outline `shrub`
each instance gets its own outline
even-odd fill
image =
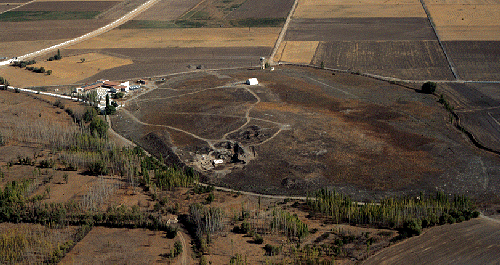
[[[39,166],[42,168],[52,168],[54,166],[55,162],[52,160],[42,160],[41,162],[40,160]]]
[[[426,82],[422,85],[421,90],[424,93],[431,94],[435,92],[437,85],[436,83],[428,81],[429,82]]]
[[[275,246],[268,244],[266,244],[264,248],[265,252],[266,250],[266,255],[271,256],[277,255],[280,254],[281,250],[281,247],[279,246]]]
[[[107,166],[103,160],[99,160],[95,162],[91,162],[87,164],[87,168],[88,174],[95,175],[106,175],[108,172]]]
[[[207,196],[206,201],[209,205],[211,203],[215,200],[215,196],[214,193],[211,193]]]
[[[403,232],[406,233],[407,236],[420,235],[422,231],[422,221],[419,219],[413,219],[409,221],[408,221],[403,224]]]
[[[264,241],[262,236],[256,233],[255,233],[253,238],[254,240],[253,242],[256,244],[263,244]]]

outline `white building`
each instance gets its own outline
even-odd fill
[[[251,78],[247,80],[246,83],[248,85],[258,85],[258,81],[257,78]]]

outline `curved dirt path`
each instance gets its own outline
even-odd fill
[[[250,111],[258,104],[261,102],[260,96],[259,98],[258,95],[247,87],[244,87],[245,91],[246,90],[255,97],[257,101],[254,103],[246,110],[245,115],[246,122],[243,125],[236,129],[228,132],[223,135],[222,139],[225,140],[227,139],[227,136],[238,131],[242,129],[250,123],[251,119],[250,115]]]
[[[155,4],[162,0],[149,0],[149,1],[141,5],[135,9],[118,19],[109,24],[98,29],[76,38],[67,41],[50,47],[46,48],[24,55],[17,57],[17,60],[22,60],[33,57],[50,52],[51,51],[75,44],[88,39],[95,37],[115,28],[130,20],[151,7]],[[0,66],[5,65],[9,65],[13,60],[11,59],[6,61],[0,62]]]
[[[213,149],[215,149],[214,144],[221,141],[226,141],[228,136],[229,135],[242,129],[249,124],[252,119],[271,123],[279,126],[279,130],[271,136],[271,137],[260,143],[255,144],[252,146],[259,146],[273,139],[281,132],[289,128],[289,125],[265,119],[253,117],[250,116],[250,112],[255,106],[261,102],[260,98],[256,93],[246,86],[241,86],[242,82],[235,82],[221,86],[202,89],[178,95],[166,97],[162,97],[142,99],[137,98],[152,91],[159,88],[156,86],[142,94],[138,94],[131,98],[124,101],[123,103],[127,105],[139,102],[144,102],[176,98],[199,93],[209,90],[225,88],[243,88],[248,92],[254,96],[257,101],[251,104],[245,113],[245,116],[229,115],[206,113],[175,112],[167,112],[170,114],[190,115],[211,116],[224,117],[241,118],[245,118],[246,122],[236,129],[226,133],[219,139],[208,139],[179,128],[167,125],[150,124],[139,120],[138,118],[127,110],[123,108],[122,109],[125,114],[129,116],[135,121],[143,125],[164,127],[182,132],[205,142]]]

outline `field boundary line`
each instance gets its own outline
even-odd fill
[[[420,2],[422,6],[430,24],[439,44],[448,63],[450,69],[453,75],[456,80],[460,80],[460,78],[445,48],[438,33],[434,23],[431,16],[430,12],[429,12],[425,3],[424,0],[420,0]]]
[[[274,47],[269,59],[269,62],[272,66],[274,63],[273,59],[277,52],[283,40],[288,28],[289,24],[297,6],[299,0],[295,0],[295,1],[289,13],[285,22],[284,26],[283,26],[279,36],[275,43]]]

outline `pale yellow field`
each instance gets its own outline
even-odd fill
[[[386,1],[366,0],[355,1],[343,0],[338,1],[332,0],[300,0],[294,14],[294,18],[329,18],[382,17],[427,17],[422,7],[422,6],[418,0],[390,0]]]
[[[75,56],[63,57],[63,59],[58,61],[41,61],[31,66],[38,67],[43,67],[47,70],[53,70],[52,74],[48,75],[40,73],[36,73],[23,69],[6,66],[0,68],[0,75],[6,78],[12,86],[18,87],[39,86],[58,85],[71,84],[92,76],[103,70],[133,63],[132,60],[124,59],[96,53],[89,53]],[[85,58],[85,62],[81,62],[80,58]]]
[[[178,47],[244,47],[267,46],[273,46],[280,32],[280,28],[242,28],[186,28],[182,29],[124,29],[114,30],[84,42],[69,47],[69,49],[92,49],[115,48],[155,48]]]
[[[279,50],[275,57],[276,62],[277,61],[289,62],[294,63],[302,63],[309,64],[313,57],[319,44],[319,41],[284,41],[281,45]]]
[[[446,41],[457,40],[491,41],[500,40],[500,4],[476,5],[441,4],[428,4],[427,6],[437,30],[442,40]]]

